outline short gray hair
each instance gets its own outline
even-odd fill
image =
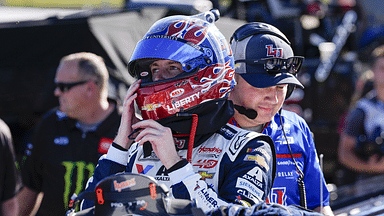
[[[109,76],[108,70],[106,66],[103,58],[95,54],[87,52],[81,52],[79,53],[74,53],[63,57],[60,63],[67,61],[78,61],[78,65],[79,73],[85,77],[92,77],[96,78],[95,80],[96,84],[100,86],[102,88],[108,88],[108,84]]]

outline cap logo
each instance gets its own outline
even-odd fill
[[[267,57],[283,58],[282,57],[283,49],[281,48],[273,48],[273,45],[266,45],[267,53]]]

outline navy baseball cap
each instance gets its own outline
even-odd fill
[[[260,60],[268,58],[277,58],[286,59],[294,56],[294,54],[289,41],[282,32],[273,26],[265,23],[253,22],[255,23],[247,23],[236,30],[231,39],[231,46],[235,61],[235,73],[239,74],[251,85],[258,88],[263,88],[285,84],[292,84],[304,89],[304,87],[295,76],[287,71],[284,66],[279,72],[273,73],[268,73],[265,68],[264,64],[253,64],[244,62],[248,60]]]

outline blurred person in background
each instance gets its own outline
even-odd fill
[[[49,111],[35,129],[30,141],[27,145],[21,167],[24,187],[20,195],[20,214],[29,216],[35,207],[39,216],[48,215],[65,215],[72,195],[77,194],[84,189],[87,179],[92,176],[99,157],[107,151],[117,132],[120,121],[120,112],[117,102],[108,97],[109,74],[103,59],[92,53],[81,52],[72,54],[62,58],[56,72],[55,81],[56,86],[54,93],[59,100],[59,106]],[[43,196],[41,203],[37,202],[39,192]]]
[[[383,143],[384,137],[384,45],[382,45],[373,50],[371,57],[371,70],[373,73],[373,89],[362,98],[356,102],[355,106],[349,112],[347,116],[340,136],[340,140],[338,148],[338,159],[340,163],[353,172],[357,173],[356,181],[370,177],[375,175],[384,173],[384,147]]]
[[[4,121],[0,119],[0,141],[1,145],[0,156],[0,194],[1,202],[0,211],[0,215],[5,216],[18,216],[18,208],[17,195],[21,188],[22,184],[20,175],[15,163],[15,157],[13,144],[11,132],[9,128]]]

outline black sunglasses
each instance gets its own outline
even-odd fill
[[[85,80],[87,81],[83,81],[68,83],[60,83],[62,82],[55,83],[57,89],[58,87],[62,93],[63,91],[63,93],[68,91],[73,87],[87,83],[90,80]]]
[[[288,73],[295,75],[297,74],[301,67],[304,60],[304,57],[300,56],[294,56],[296,57],[291,57],[286,59],[278,58],[273,58],[253,59],[244,59],[236,60],[235,63],[241,62],[245,62],[247,64],[264,64],[264,68],[268,74],[273,75],[280,73],[281,69],[286,69]]]

